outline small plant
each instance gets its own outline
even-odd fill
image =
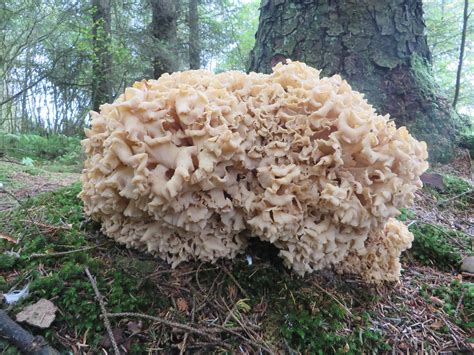
[[[413,220],[415,217],[415,213],[411,210],[407,208],[400,208],[400,215],[396,218],[399,220],[404,222],[409,220]]]

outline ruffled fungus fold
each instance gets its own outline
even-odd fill
[[[396,128],[388,115],[380,117],[364,98],[337,75],[321,78],[319,71],[302,63],[288,61],[287,65],[277,64],[270,75],[254,73],[228,72],[216,74],[201,70],[165,74],[160,79],[137,82],[113,103],[102,105],[100,113],[91,112],[92,123],[82,143],[87,156],[82,177],[83,189],[81,193],[86,213],[101,222],[105,234],[123,244],[158,255],[174,266],[191,259],[213,262],[220,258],[232,258],[245,249],[249,237],[257,237],[278,247],[286,265],[300,274],[332,266],[339,272],[356,272],[368,281],[397,280],[400,273],[399,254],[409,247],[413,237],[404,225],[393,219],[401,208],[413,203],[415,190],[421,186],[420,175],[428,168],[426,144],[413,138],[404,127]]]

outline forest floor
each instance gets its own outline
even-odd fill
[[[3,161],[0,165],[0,179],[4,190],[0,196],[0,294],[10,295],[14,290],[28,290],[28,295],[16,303],[2,306],[13,320],[19,312],[43,298],[51,301],[58,308],[54,322],[44,330],[22,322],[23,327],[35,335],[42,335],[56,349],[76,354],[115,353],[104,323],[104,314],[93,290],[96,285],[104,300],[114,339],[121,353],[235,353],[250,354],[262,352],[295,354],[366,353],[420,353],[457,352],[472,353],[474,349],[474,275],[460,270],[463,258],[473,254],[472,241],[474,222],[473,188],[470,171],[457,167],[438,167],[431,171],[431,180],[441,179],[441,187],[429,182],[417,195],[415,206],[402,210],[399,219],[408,224],[415,237],[413,248],[402,257],[403,272],[399,283],[371,286],[350,275],[339,276],[329,271],[320,271],[302,278],[283,267],[275,249],[266,243],[255,242],[248,249],[247,254],[212,264],[195,262],[183,264],[174,269],[159,259],[118,245],[101,234],[98,225],[83,215],[81,203],[77,196],[80,190],[77,173],[48,166],[33,168]],[[0,353],[5,354],[19,353],[12,345],[0,338]]]
[[[17,205],[15,198],[22,200],[36,195],[40,193],[56,190],[61,187],[70,185],[79,180],[80,172],[72,172],[67,168],[65,172],[60,166],[54,165],[44,165],[40,167],[28,166],[23,165],[11,159],[6,159],[0,162],[0,183],[2,183],[5,189],[11,193],[10,195],[4,193],[0,195],[0,211],[9,209]]]

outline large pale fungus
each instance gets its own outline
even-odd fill
[[[156,254],[174,265],[192,259],[213,262],[220,258],[231,258],[245,249],[248,238],[256,237],[274,244],[287,265],[300,274],[332,266],[342,272],[356,272],[369,281],[396,280],[400,273],[399,254],[411,244],[412,236],[405,226],[394,220],[399,208],[412,204],[415,190],[421,186],[419,177],[427,168],[427,145],[413,138],[403,126],[397,129],[388,116],[379,116],[367,101],[338,75],[320,78],[319,71],[297,61],[286,65],[278,64],[270,75],[253,73],[229,72],[215,74],[202,70],[165,74],[160,79],[137,82],[112,104],[103,104],[100,113],[92,112],[92,124],[83,143],[88,158],[82,176],[83,190],[81,194],[86,212],[101,222],[104,234],[128,246]]]

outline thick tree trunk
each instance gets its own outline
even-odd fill
[[[267,0],[262,3],[259,26],[256,38],[256,44],[251,55],[250,71],[270,72],[273,64],[284,58],[302,61],[321,70],[323,75],[341,74],[355,89],[366,94],[367,99],[381,114],[390,113],[399,126],[406,125],[416,137],[428,142],[431,160],[445,161],[451,158],[456,134],[454,120],[455,114],[447,100],[438,96],[439,91],[434,82],[430,71],[431,57],[424,32],[425,28],[422,15],[422,0],[358,0],[336,1],[327,0],[315,1],[280,0]]]
[[[189,59],[190,69],[200,69],[200,37],[199,33],[198,10],[198,0],[189,0],[188,24],[189,28]]]
[[[156,79],[165,73],[171,73],[177,69],[178,58],[176,49],[177,35],[177,21],[176,0],[151,0],[152,14],[152,22],[151,27],[152,35],[155,40],[156,46],[156,52],[153,62],[153,72]]]
[[[93,22],[92,31],[93,51],[94,55],[93,60],[92,87],[92,107],[94,111],[98,111],[100,105],[111,101],[112,97],[111,75],[112,59],[109,49],[111,28],[111,15],[110,0],[92,0],[92,5],[93,9],[92,16]]]

